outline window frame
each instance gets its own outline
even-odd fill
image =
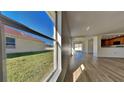
[[[7,37],[5,37],[6,39],[5,43],[6,43],[6,47],[7,49],[15,49],[16,48],[16,39],[15,38],[9,37],[7,36]],[[7,41],[7,38],[9,39],[13,39],[14,40],[14,42]],[[10,46],[10,45],[14,47],[7,47]],[[9,44],[9,45],[8,45]]]
[[[52,72],[51,70],[51,72],[46,78],[44,81],[44,82],[48,81],[46,82],[51,82],[51,81],[55,82],[57,79],[61,71],[61,59],[60,54],[61,56],[61,50],[58,51],[59,47],[61,41],[58,41],[58,29],[57,31],[58,25],[58,16],[61,16],[61,12],[57,13],[59,12],[55,12],[55,20],[54,35],[56,37],[52,38],[50,37],[42,34],[29,28],[30,27],[26,27],[26,26],[11,19],[5,16],[0,13],[0,31],[1,29],[0,34],[0,38],[2,42],[0,42],[2,46],[0,48],[1,55],[0,58],[0,81],[7,81],[7,79],[6,74],[7,76],[6,69],[6,56],[5,49],[6,45],[3,43],[5,43],[4,30],[4,25],[6,25],[22,30],[26,32],[27,32],[37,35],[41,37],[43,37],[50,40],[53,40],[54,44],[54,68]],[[51,16],[49,15],[48,15],[49,17]],[[59,59],[58,57],[59,55]]]
[[[53,19],[55,18],[55,30],[56,34],[55,32],[56,36],[55,34],[56,38],[56,43],[55,41],[56,45],[55,47],[56,49],[55,53],[56,59],[57,60],[53,62],[57,63],[55,64],[56,68],[56,71],[54,72],[53,73],[47,81],[50,82],[56,82],[62,70],[62,63],[61,65],[62,61],[62,57],[61,59],[62,55],[61,52],[62,54],[62,45],[61,40],[62,26],[62,12],[61,11],[57,11],[56,13],[55,11],[55,17]]]

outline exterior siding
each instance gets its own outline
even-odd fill
[[[38,51],[42,51],[45,50],[45,44],[43,42],[39,42],[31,40],[20,38],[10,35],[7,34],[4,36],[9,37],[15,38],[16,42],[16,46],[17,47],[13,48],[8,49],[10,48],[6,48],[6,53],[13,53],[26,52]]]

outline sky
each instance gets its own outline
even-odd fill
[[[42,11],[2,11],[2,13],[3,15],[8,17],[16,21],[25,25],[30,28],[39,32],[52,38],[53,38],[54,30],[53,31],[54,25],[54,24],[50,18],[47,14],[46,12]],[[41,38],[39,39],[46,43],[51,45],[53,42],[44,38]],[[35,38],[39,38],[38,36]]]

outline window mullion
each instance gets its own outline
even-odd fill
[[[6,77],[6,59],[5,46],[4,41],[5,43],[4,32],[4,26],[2,22],[0,20],[0,81],[3,82],[1,81],[6,81],[7,80]]]

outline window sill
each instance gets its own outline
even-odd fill
[[[59,69],[55,70],[53,70],[49,75],[43,82],[56,82],[61,72],[61,70]]]

